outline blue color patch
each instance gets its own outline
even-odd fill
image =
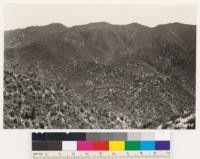
[[[140,141],[140,150],[155,150],[155,141]]]

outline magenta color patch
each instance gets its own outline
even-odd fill
[[[81,151],[88,150],[93,150],[93,143],[89,141],[78,141],[77,144],[77,150]]]

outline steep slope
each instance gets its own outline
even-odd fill
[[[9,31],[5,31],[4,36],[5,34],[4,38],[5,44],[4,48],[7,49],[12,48],[16,49],[17,48],[21,48],[26,46],[36,41],[44,39],[53,34],[57,34],[60,32],[61,32],[67,28],[63,25],[58,23],[54,23],[44,26],[36,26],[28,27],[24,29],[18,29]]]
[[[63,123],[58,128],[65,128],[65,123],[71,123],[66,128],[77,128],[73,116],[68,114],[74,111],[78,111],[80,115],[76,117],[83,119],[82,128],[156,128],[160,125],[169,121],[173,118],[180,118],[185,115],[195,113],[195,83],[196,39],[196,27],[192,25],[188,25],[177,23],[166,24],[151,28],[135,23],[127,25],[114,25],[104,22],[99,23],[94,23],[68,28],[60,24],[52,24],[40,27],[29,27],[29,28],[5,32],[5,50],[4,54],[5,60],[4,64],[8,82],[5,85],[4,95],[7,94],[4,101],[6,119],[10,120],[14,117],[8,119],[11,109],[11,105],[18,105],[13,100],[25,98],[23,105],[29,105],[27,112],[31,106],[30,100],[31,96],[22,93],[28,91],[26,87],[13,89],[13,84],[32,79],[34,78],[27,73],[32,72],[38,76],[34,77],[42,86],[41,91],[43,92],[51,86],[56,92],[49,100],[55,99],[55,103],[49,105],[59,104],[62,108],[62,102],[70,102],[73,108],[63,110],[62,114],[64,119]],[[51,109],[46,108],[45,103],[46,98],[42,96],[32,82],[29,82],[30,87],[34,87],[36,94],[40,94],[36,99],[35,104],[40,103],[36,109],[43,109],[43,113],[35,115],[30,127],[35,127],[44,114],[51,113]],[[12,124],[4,126],[6,127],[28,127],[28,126],[10,121]],[[43,127],[52,128],[56,128],[56,124],[42,123]],[[61,93],[57,85],[67,88],[71,92],[65,91]],[[29,119],[24,119],[22,114],[18,113],[13,115],[26,121],[30,122]],[[55,107],[57,115],[60,114],[60,108]],[[19,97],[13,96],[16,92],[20,92]],[[73,96],[69,99],[64,97],[70,94]],[[83,104],[85,110],[81,113],[81,108]]]

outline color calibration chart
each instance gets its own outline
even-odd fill
[[[170,132],[162,132],[157,133],[153,132],[132,132],[128,133],[120,132],[121,133],[115,132],[106,132],[94,133],[89,132],[85,133],[79,132],[68,133],[60,132],[36,133],[32,133],[32,159],[171,159],[171,141]]]

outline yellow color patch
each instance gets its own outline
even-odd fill
[[[109,141],[109,150],[112,151],[121,151],[125,150],[125,142],[123,141]]]

